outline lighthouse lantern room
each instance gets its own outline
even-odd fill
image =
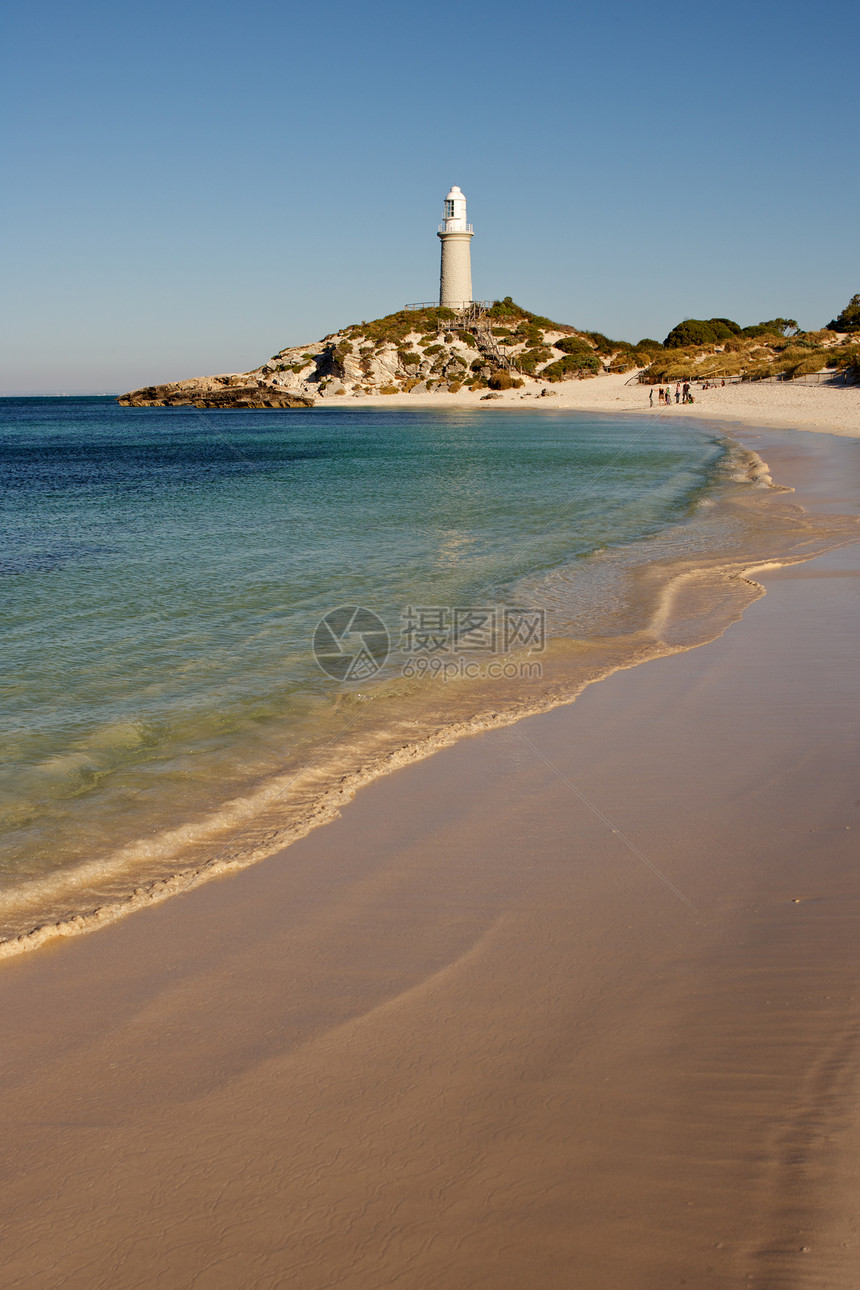
[[[453,186],[444,201],[443,223],[439,225],[438,234],[441,244],[440,305],[459,310],[466,308],[472,304],[472,292],[470,254],[470,244],[474,228],[467,222],[466,197],[458,186]]]

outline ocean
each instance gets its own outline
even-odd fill
[[[0,399],[3,628],[0,938],[9,948],[33,943],[56,929],[79,930],[227,868],[271,854],[335,810],[357,783],[469,731],[562,701],[602,674],[715,635],[756,593],[736,583],[743,552],[770,558],[789,556],[800,530],[789,513],[760,505],[768,491],[745,453],[712,426],[689,419],[536,411],[349,408],[257,412],[121,408],[110,398]]]

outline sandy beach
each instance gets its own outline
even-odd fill
[[[316,406],[328,407],[354,403],[361,406],[446,407],[515,408],[523,410],[529,407],[618,413],[650,411],[659,416],[717,419],[732,422],[810,430],[850,436],[860,434],[860,386],[807,386],[790,382],[751,382],[703,390],[695,389],[695,404],[659,407],[655,387],[653,410],[649,404],[649,391],[652,387],[629,383],[630,375],[604,375],[592,379],[568,381],[549,386],[527,379],[522,389],[501,392],[498,398],[485,401],[485,393],[462,390],[457,393],[418,393],[321,399]]]
[[[4,1150],[0,1255],[8,1287],[120,1290],[161,1285],[174,1290],[345,1290],[545,1287],[848,1290],[857,1285],[860,1038],[856,785],[860,544],[787,568],[753,572],[768,592],[712,643],[613,674],[568,705],[465,740],[366,786],[336,819],[270,859],[106,928],[0,963]],[[771,386],[705,391],[690,413],[793,430],[732,429],[811,510],[858,514],[860,391]],[[566,384],[540,405],[641,412],[648,391],[612,377]],[[381,397],[386,406],[464,402],[459,395]]]

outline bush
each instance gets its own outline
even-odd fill
[[[792,372],[792,376],[810,375],[819,372],[825,366],[824,357],[820,354],[815,354],[807,357],[800,361],[794,368]]]
[[[848,346],[830,350],[827,359],[826,366],[841,369],[850,369],[856,367],[860,361],[860,349]]]
[[[501,300],[495,301],[489,311],[489,316],[494,319],[499,318],[518,318],[527,319],[531,317],[529,313],[513,302],[512,298],[509,296]]]
[[[696,345],[705,345],[714,344],[742,333],[738,324],[729,319],[715,318],[709,320],[687,319],[677,325],[669,333],[664,342],[666,348],[675,348]]]
[[[539,364],[547,362],[552,356],[551,352],[547,347],[539,346],[526,351],[516,359],[517,364],[522,371],[528,375],[534,375]]]
[[[462,387],[460,381],[454,381],[449,383],[449,390],[451,393],[455,393],[459,392]]]
[[[587,331],[582,334],[591,341],[598,354],[610,355],[618,348],[617,344],[601,333],[592,331]]]
[[[504,370],[499,370],[491,374],[487,383],[490,389],[497,390],[507,390],[513,388],[514,383],[510,373]]]
[[[650,352],[658,352],[664,350],[664,344],[651,338],[643,338],[635,347],[637,351]]]
[[[742,334],[749,337],[756,337],[767,334],[783,336],[789,331],[797,332],[798,326],[796,320],[781,317],[768,321],[763,321],[757,324],[742,328]]]
[[[601,365],[600,360],[596,354],[592,353],[588,355],[568,355],[544,368],[541,373],[541,378],[553,382],[596,374],[600,369]]]
[[[380,388],[380,393],[384,395],[391,395],[399,393],[397,385],[388,384]]]
[[[573,355],[581,354],[590,355],[594,352],[593,348],[583,339],[577,336],[569,336],[561,339],[554,343],[554,348],[566,354]]]

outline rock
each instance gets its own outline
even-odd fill
[[[313,408],[315,401],[312,397],[262,382],[245,380],[242,385],[226,385],[214,383],[224,378],[200,378],[200,380],[143,388],[121,396],[117,402],[123,406],[194,406],[198,408]]]
[[[502,394],[495,392],[490,392],[480,397],[482,402],[483,401],[495,399],[502,399]]]

